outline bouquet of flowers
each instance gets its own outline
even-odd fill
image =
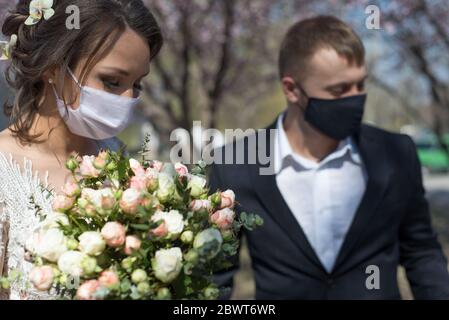
[[[242,227],[252,230],[264,222],[259,216],[243,213],[237,218],[234,211],[235,197],[233,190],[220,191],[210,194],[204,174],[205,166],[201,163],[190,170],[184,165],[132,159],[119,152],[103,151],[97,156],[71,157],[65,165],[72,173],[73,181],[66,183],[62,193],[54,197],[53,212],[43,215],[38,229],[26,244],[28,259],[35,265],[28,278],[37,290],[53,290],[63,298],[91,300],[98,299],[216,299],[224,288],[217,288],[212,281],[212,272],[229,267],[229,257],[236,254],[239,244],[237,235]]]

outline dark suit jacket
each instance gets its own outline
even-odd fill
[[[353,138],[357,144],[368,174],[367,188],[347,234],[333,269],[330,273],[325,270],[298,223],[286,204],[277,187],[275,175],[259,175],[260,164],[216,164],[210,167],[211,190],[231,188],[236,192],[237,213],[244,211],[259,214],[264,220],[264,226],[252,232],[246,233],[256,284],[256,299],[400,299],[397,281],[397,265],[404,265],[415,299],[449,299],[449,278],[446,259],[432,227],[428,204],[422,182],[421,168],[413,141],[408,136],[391,133],[364,124]],[[232,287],[233,276],[238,267],[236,258],[234,268],[216,274],[215,279],[220,286]],[[367,289],[366,282],[372,271],[367,272],[367,267],[372,265],[379,267],[379,289]],[[249,139],[243,139],[233,143],[234,148],[242,142],[246,153]],[[267,134],[266,142],[272,150],[272,138]],[[275,124],[267,129],[275,129]]]

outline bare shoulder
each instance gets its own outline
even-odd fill
[[[9,129],[5,129],[2,131],[0,131],[0,152],[4,152],[8,151],[14,142],[13,140],[14,140]]]
[[[0,153],[7,154],[12,153],[10,154],[15,154],[20,153],[20,147],[9,129],[6,129],[0,132]]]

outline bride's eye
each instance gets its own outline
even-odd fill
[[[113,90],[118,88],[120,87],[120,83],[117,81],[106,80],[102,80],[103,83],[106,88],[111,89]]]

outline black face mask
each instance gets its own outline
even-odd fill
[[[330,99],[308,98],[308,103],[305,112],[305,120],[321,132],[330,137],[336,140],[342,140],[356,133],[360,128],[364,112],[364,108],[367,96],[366,94],[359,95],[336,99]]]

